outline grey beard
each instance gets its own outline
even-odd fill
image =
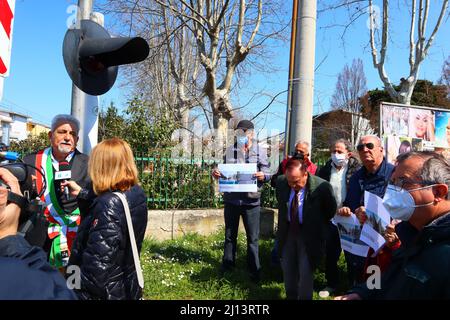
[[[72,149],[71,147],[67,147],[62,145],[58,145],[58,151],[62,153],[69,153],[73,150]]]

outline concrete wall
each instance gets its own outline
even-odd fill
[[[150,237],[159,240],[173,239],[184,235],[188,233],[197,233],[201,235],[208,235],[214,233],[223,228],[224,224],[223,209],[202,209],[198,210],[148,210],[148,220],[146,232],[146,237]],[[273,235],[276,229],[277,217],[277,210],[263,208],[261,211],[261,227],[260,231],[261,237],[269,237]],[[241,217],[240,227],[240,231],[245,232]]]

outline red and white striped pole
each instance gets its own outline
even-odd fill
[[[12,40],[12,32],[13,28],[14,16],[15,0],[0,0],[0,99],[1,101],[3,90],[3,84],[4,78],[9,75],[10,67],[11,48]]]

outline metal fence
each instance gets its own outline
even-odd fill
[[[202,159],[172,159],[170,153],[154,153],[150,154],[142,153],[135,153],[135,159],[139,173],[142,186],[145,191],[148,198],[148,207],[151,209],[183,209],[206,208],[218,208],[223,206],[223,202],[222,197],[217,188],[217,184],[211,176],[211,171],[217,164],[213,162],[209,162]],[[273,189],[268,182],[262,189],[262,196],[261,198],[262,206],[272,208],[276,208],[277,204],[274,187]],[[321,161],[318,165],[318,169],[325,164]]]
[[[135,158],[138,169],[142,186],[148,197],[148,207],[151,209],[175,209],[208,208],[217,208],[223,205],[221,194],[217,191],[217,184],[211,176],[211,172],[216,163],[205,161],[201,159],[172,159],[169,154],[164,153],[142,154],[136,153]],[[275,190],[267,182],[262,189],[262,205],[266,207],[276,207]]]
[[[217,182],[211,177],[211,171],[217,164],[213,162],[195,158],[187,159],[173,159],[170,152],[161,152],[145,153],[135,152],[135,160],[139,173],[139,179],[144,190],[148,198],[148,209],[184,209],[207,208],[219,208],[223,206],[223,202],[222,197],[217,188]],[[277,204],[274,187],[273,189],[268,182],[262,189],[262,196],[261,198],[262,206],[270,208],[276,208]],[[22,155],[32,152],[32,150],[19,150]],[[322,165],[325,163],[319,163],[318,166]]]

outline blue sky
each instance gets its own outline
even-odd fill
[[[16,4],[10,72],[10,77],[6,79],[1,107],[30,115],[35,121],[49,124],[53,116],[59,113],[70,113],[71,89],[71,82],[65,70],[62,55],[62,44],[67,26],[67,21],[74,12],[67,12],[70,5],[78,2],[74,0],[16,0]],[[368,29],[366,25],[366,17],[357,21],[347,32],[344,46],[340,38],[342,28],[326,28],[326,26],[347,20],[345,10],[335,12],[319,14],[318,18],[316,40],[316,64],[326,58],[315,74],[315,96],[314,113],[328,111],[330,99],[334,91],[337,75],[346,63],[350,64],[355,57],[363,59],[368,89],[381,88],[382,84],[373,66],[368,44]],[[286,89],[287,85],[289,57],[289,42],[274,49],[273,63],[280,71],[267,74],[254,74],[247,79],[239,92],[232,95],[233,101],[245,104],[254,92],[263,92],[274,95]],[[400,78],[406,76],[409,69],[407,62],[408,54],[407,45],[409,23],[406,10],[402,8],[393,8],[391,14],[395,17],[388,51],[387,70],[391,79],[397,84]],[[436,37],[434,45],[421,67],[420,77],[436,82],[439,78],[443,61],[450,55],[450,42],[448,38],[450,31],[450,19],[447,19]],[[286,95],[282,94],[271,106],[267,115],[258,118],[257,126],[284,131],[286,104]],[[121,109],[124,105],[126,92],[116,84],[113,89],[101,97],[101,106],[107,106],[112,100]],[[244,111],[245,115],[255,114],[269,102],[271,98],[262,96],[251,103]],[[434,24],[437,8],[433,0],[430,15],[430,22]],[[109,17],[105,15],[105,22],[107,26]]]

